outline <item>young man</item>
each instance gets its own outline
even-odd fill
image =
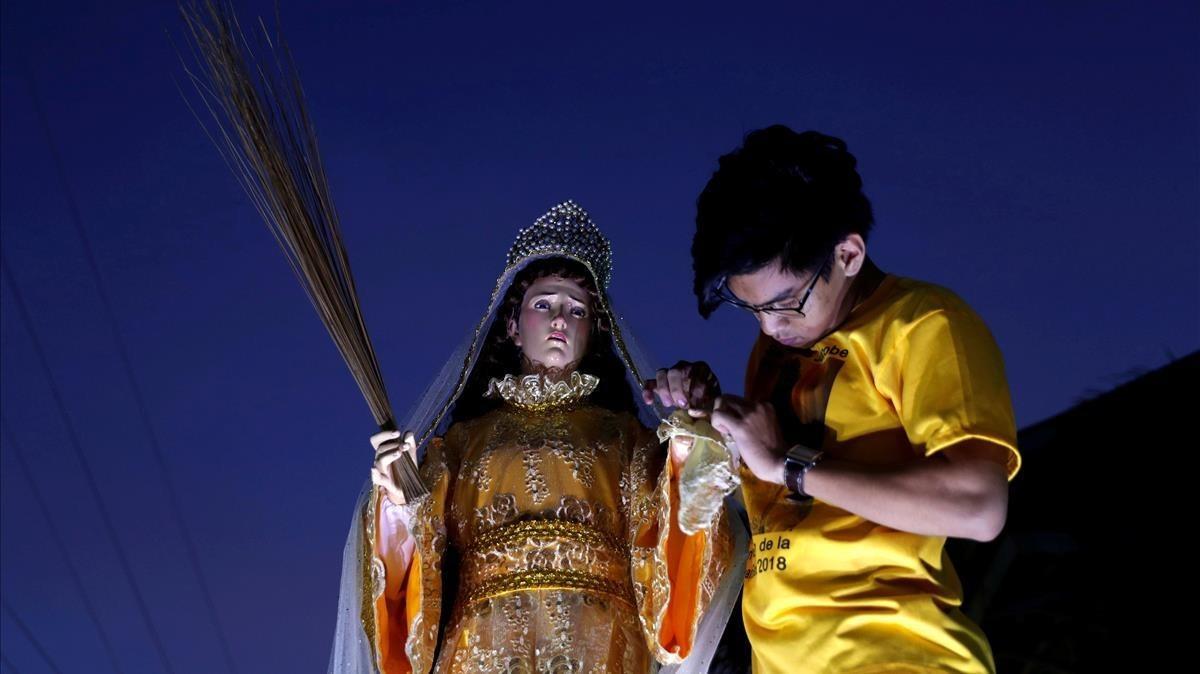
[[[812,672],[993,672],[993,658],[983,633],[960,612],[961,587],[943,547],[948,536],[988,541],[999,534],[1006,516],[1008,482],[1019,469],[1015,424],[1000,353],[984,323],[962,300],[944,288],[883,273],[867,255],[867,238],[874,219],[852,156],[838,138],[775,126],[750,133],[741,148],[725,156],[700,196],[692,252],[700,313],[706,317],[722,303],[748,311],[762,330],[749,358],[744,397],[727,395],[715,398],[712,423],[736,443],[742,462],[743,494],[753,537],[742,610],[756,674]],[[720,390],[704,363],[680,363],[646,384],[645,397],[658,396],[664,404],[702,409]]]

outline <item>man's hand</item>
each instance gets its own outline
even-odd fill
[[[711,410],[715,398],[720,395],[720,385],[710,367],[703,361],[694,362],[680,361],[670,368],[657,370],[655,379],[643,381],[642,399],[648,405],[653,404],[656,397],[664,407],[684,408],[694,417],[706,416]]]
[[[716,399],[712,417],[712,424],[718,431],[731,438],[736,445],[742,461],[759,480],[785,485],[784,468],[784,456],[788,448],[780,430],[774,407],[767,402],[755,403],[735,395],[725,395]]]

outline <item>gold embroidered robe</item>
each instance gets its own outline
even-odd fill
[[[511,402],[481,417],[452,426],[444,437],[432,440],[420,469],[432,494],[409,512],[411,532],[385,521],[391,502],[376,494],[367,535],[375,553],[374,601],[368,616],[382,673],[405,672],[649,672],[652,662],[677,663],[690,652],[697,624],[731,556],[729,529],[720,503],[681,503],[666,447],[631,414],[617,413],[579,401],[567,400],[540,410]],[[448,623],[441,634],[444,561],[449,547],[461,562],[456,575],[457,589]],[[680,507],[698,509],[711,524],[692,535],[683,535],[676,523]],[[402,551],[407,544],[411,562]]]

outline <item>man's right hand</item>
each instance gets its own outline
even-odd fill
[[[646,380],[643,384],[642,399],[648,405],[653,404],[656,398],[665,407],[686,408],[689,414],[695,417],[706,416],[711,413],[714,399],[721,394],[719,382],[707,363],[702,361],[694,362],[680,361],[670,368],[657,370],[655,379]]]

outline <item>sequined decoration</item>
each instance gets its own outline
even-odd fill
[[[574,635],[571,628],[571,605],[582,601],[584,595],[578,594],[569,594],[561,592],[546,593],[544,600],[547,616],[552,627],[552,634],[555,638],[556,644],[564,651],[570,651],[574,643]]]
[[[549,495],[549,486],[544,473],[543,461],[546,450],[560,458],[565,456],[573,458],[574,452],[570,444],[571,428],[565,414],[530,415],[519,410],[514,414],[502,414],[497,422],[490,444],[504,445],[510,443],[521,449],[521,458],[526,489],[535,503],[542,503]],[[569,460],[565,460],[577,475],[580,467]],[[590,462],[584,470],[590,478]]]
[[[527,448],[522,451],[522,464],[524,469],[526,489],[535,503],[542,503],[549,496],[549,488],[544,474],[542,470],[542,452],[535,448]]]
[[[598,504],[569,495],[564,495],[552,514],[554,518],[576,522],[596,527],[606,531],[612,531],[617,529],[619,524],[616,514],[602,504]]]
[[[479,454],[466,460],[462,468],[462,473],[481,492],[486,492],[492,490],[491,471],[490,467],[492,458],[499,447],[499,437],[494,437]]]
[[[475,530],[473,534],[478,535],[495,528],[516,520],[519,514],[515,495],[508,493],[494,495],[489,505],[476,508],[473,513],[473,517]]]
[[[655,448],[650,445],[640,445],[635,447],[623,485],[623,504],[627,509],[631,522],[639,522],[647,519],[653,506],[655,494],[647,491],[643,488],[649,483],[649,457]]]
[[[575,636],[571,619],[573,614],[572,605],[582,601],[584,595],[559,592],[545,594],[544,601],[544,608],[552,630],[553,655],[545,659],[542,669],[546,674],[569,674],[582,671],[583,662],[570,656],[575,651]]]
[[[531,638],[530,628],[531,596],[524,594],[519,593],[498,598],[492,602],[499,602],[510,636],[516,636],[515,645],[518,652],[528,651]],[[524,671],[528,671],[527,663]]]
[[[371,563],[371,579],[372,589],[371,594],[372,602],[376,601],[384,594],[386,579],[386,568],[383,560],[377,556],[372,558]]]
[[[593,269],[602,288],[607,288],[612,275],[612,258],[611,245],[590,218],[586,211],[572,201],[568,200],[555,206],[539,218],[529,227],[520,230],[507,256],[507,266],[511,267],[529,256],[557,254],[587,262]]]

